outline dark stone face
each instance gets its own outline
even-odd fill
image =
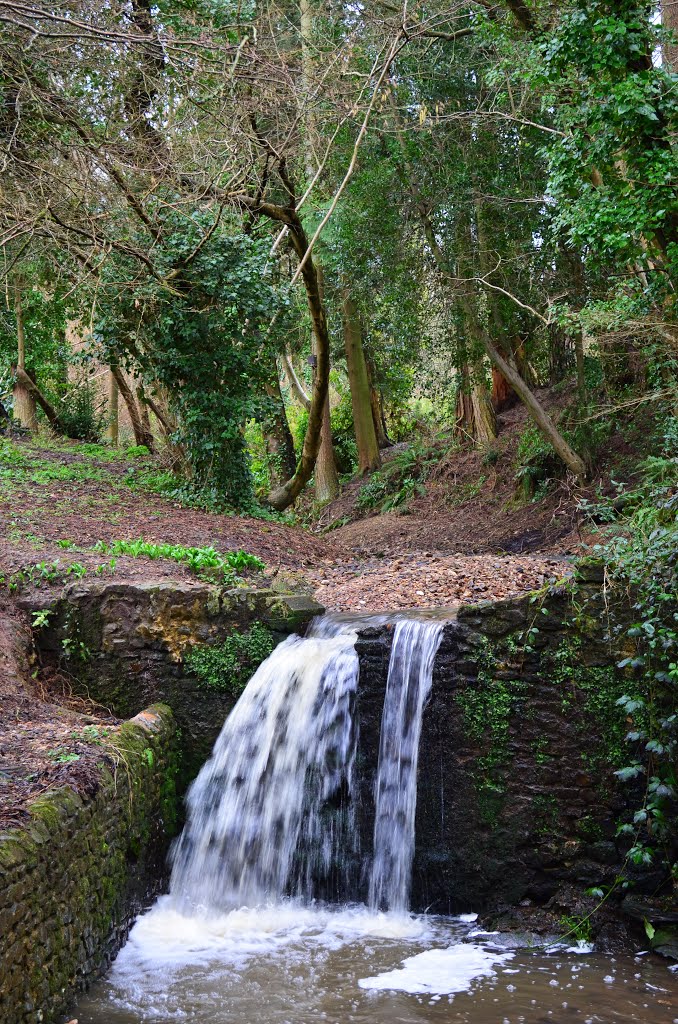
[[[615,667],[620,655],[608,641],[609,623],[596,578],[579,587],[576,610],[568,594],[554,590],[537,603],[526,598],[460,609],[457,620],[446,627],[435,664],[432,689],[423,717],[418,776],[415,853],[412,882],[411,908],[443,914],[487,910],[524,903],[546,904],[568,883],[581,890],[611,884],[622,869],[629,841],[617,837],[617,825],[641,805],[631,787],[618,784],[613,773],[628,758],[623,738],[628,726],[615,702],[630,684]],[[362,860],[361,881],[352,897],[364,898],[374,823],[374,786],[391,636],[386,628],[366,630],[359,639],[360,677],[357,700],[358,766],[357,797]],[[637,872],[633,883],[641,891],[652,892],[663,872]]]

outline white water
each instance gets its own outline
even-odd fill
[[[374,851],[369,890],[370,907],[402,913],[408,909],[412,861],[414,855],[418,757],[424,705],[430,692],[434,661],[442,636],[444,622],[404,619],[396,623],[389,665],[387,684],[381,727],[379,759],[375,793]]]
[[[253,676],[225,724],[211,756],[189,791],[187,824],[174,852],[170,891],[178,911],[213,915],[235,907],[263,905],[291,893],[309,900],[314,877],[326,875],[346,856],[346,845],[355,841],[350,794],[355,750],[351,706],[358,676],[358,661],[354,648],[356,634],[349,624],[323,618],[307,638],[292,636],[279,645]],[[340,807],[332,813],[327,810],[328,801]]]

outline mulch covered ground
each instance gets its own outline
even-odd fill
[[[536,556],[443,555],[430,552],[407,552],[395,558],[347,559],[327,559],[321,565],[305,574],[315,584],[315,598],[331,610],[373,611],[433,607],[449,607],[457,604],[504,598],[542,587],[546,583],[569,574],[572,566],[563,558]]]

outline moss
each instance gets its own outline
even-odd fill
[[[578,635],[565,637],[550,656],[548,665],[553,683],[561,688],[561,710],[566,713],[576,706],[580,711],[577,724],[577,731],[582,737],[581,759],[586,769],[595,772],[609,770],[611,765],[622,764],[624,756],[624,738],[628,726],[616,702],[628,689],[628,683],[612,664],[603,666],[592,666],[584,664],[584,639]]]
[[[545,839],[558,833],[559,809],[557,800],[554,795],[539,794],[535,796],[532,802],[533,818],[533,827],[536,834]]]
[[[495,771],[509,761],[509,735],[511,720],[521,709],[523,699],[527,691],[526,683],[520,678],[508,679],[497,676],[499,672],[505,673],[510,662],[499,660],[502,653],[511,656],[514,648],[506,649],[506,644],[493,647],[486,637],[479,637],[472,656],[477,665],[477,679],[475,687],[469,686],[455,694],[454,700],[461,708],[468,733],[472,739],[485,745],[486,751],[477,761],[477,767],[482,776],[489,775],[494,778],[494,786],[498,784]]]

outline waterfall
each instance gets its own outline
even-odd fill
[[[355,626],[325,617],[316,620],[307,638],[292,636],[279,645],[253,676],[225,724],[211,756],[189,791],[187,824],[174,852],[170,891],[178,907],[185,911],[218,912],[234,907],[272,902],[290,894],[310,899],[314,875],[328,874],[346,842],[356,842],[350,801],[345,798],[351,789],[355,748],[351,708],[358,672]]]
[[[418,756],[424,705],[430,692],[434,660],[440,643],[444,622],[406,619],[396,623],[389,667],[381,727],[379,758],[375,791],[374,853],[369,888],[369,903],[373,908],[401,912],[408,910],[412,860],[414,854]]]
[[[359,859],[353,775],[358,731],[353,715],[359,667],[355,648],[359,623],[346,616],[325,616],[315,620],[305,638],[293,636],[282,642],[254,674],[222,729],[211,756],[188,792],[187,824],[174,850],[170,894],[174,905],[182,914],[218,914],[237,907],[271,904],[291,895],[307,902],[319,895],[346,897],[350,869]],[[372,908],[402,911],[407,910],[413,850],[418,751],[424,705],[430,690],[433,665],[444,623],[400,618],[395,626],[382,721],[375,796],[376,810],[369,897]],[[362,625],[384,625],[387,615],[360,619]]]

